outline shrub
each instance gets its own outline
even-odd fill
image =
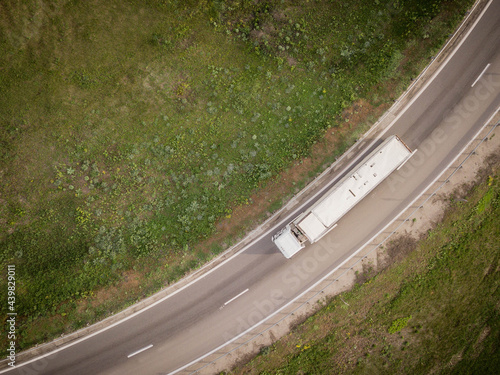
[[[409,317],[399,318],[393,321],[391,325],[388,330],[391,335],[400,331],[406,327],[408,322],[412,317],[411,314]]]

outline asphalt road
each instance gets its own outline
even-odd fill
[[[416,153],[405,166],[381,184],[338,223],[337,227],[316,244],[308,246],[290,260],[285,259],[271,241],[271,236],[305,208],[293,212],[278,225],[244,250],[220,265],[198,280],[149,309],[82,341],[8,372],[14,374],[162,374],[172,372],[219,346],[241,333],[281,307],[319,280],[332,269],[338,266],[388,224],[433,182],[500,106],[500,0],[494,0],[470,34],[430,83],[383,135],[384,139],[393,134],[398,134]],[[370,145],[357,160],[380,144],[380,140]],[[342,172],[332,183],[342,177]]]

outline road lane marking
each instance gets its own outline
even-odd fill
[[[474,82],[471,86],[471,87],[475,87],[474,86],[480,79],[484,74],[491,64],[489,62],[486,66]]]
[[[147,346],[132,353],[127,356],[127,358],[130,358],[136,355],[153,347],[153,344],[151,344]]]
[[[250,290],[248,288],[236,296],[226,302],[225,302],[223,306],[225,306],[233,301],[244,294]]]

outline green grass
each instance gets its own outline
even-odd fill
[[[460,20],[471,1],[347,2],[256,1],[240,3],[229,1],[54,1],[48,2],[8,0],[0,3],[0,90],[3,96],[0,105],[0,197],[0,266],[5,270],[8,264],[16,264],[19,349],[23,349],[120,309],[120,303],[107,303],[78,310],[94,292],[118,282],[132,269],[141,279],[141,289],[137,295],[117,298],[124,306],[177,279],[202,260],[209,259],[223,247],[192,252],[196,244],[214,234],[216,223],[249,198],[252,193],[307,154],[328,128],[342,127],[342,111],[361,97],[376,105],[386,104],[401,92]],[[55,320],[38,329],[36,323],[51,317]]]
[[[336,298],[283,339],[274,344],[249,363],[231,372],[235,374],[243,373],[276,374],[321,374],[325,373],[346,374],[496,374],[500,364],[499,348],[500,324],[498,309],[500,279],[498,271],[500,256],[500,183],[497,164],[495,177],[483,182],[469,194],[467,203],[461,202],[452,203],[442,223],[428,234],[405,259],[397,262],[374,277]],[[402,242],[398,241],[393,246],[401,246]]]

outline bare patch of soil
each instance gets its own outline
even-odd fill
[[[356,274],[356,281],[354,281],[358,284],[363,284],[369,280],[374,276],[376,275],[377,271],[377,266],[371,263],[363,263],[362,270],[362,271]]]
[[[290,56],[288,56],[287,59],[287,63],[291,66],[296,66],[297,64],[297,60],[294,58]]]
[[[116,296],[120,294],[135,293],[137,292],[139,285],[139,280],[140,274],[132,270],[127,270],[129,271],[124,272],[119,285],[100,289],[94,295],[90,300],[92,307],[95,307],[103,304],[107,301],[111,299],[116,299]]]
[[[390,242],[386,250],[387,254],[387,258],[384,263],[384,266],[387,266],[405,258],[408,255],[416,249],[418,240],[406,232],[405,234],[400,235],[391,241]]]

